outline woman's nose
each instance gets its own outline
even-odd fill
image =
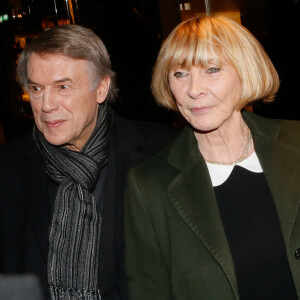
[[[196,99],[206,94],[206,89],[205,80],[198,75],[199,74],[195,74],[191,77],[191,81],[189,91],[189,95],[192,99]]]

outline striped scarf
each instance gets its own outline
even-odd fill
[[[102,169],[107,164],[109,138],[112,121],[112,114],[105,102],[99,106],[97,124],[91,136],[81,151],[76,152],[62,146],[58,148],[48,143],[41,132],[35,126],[33,133],[35,143],[44,158],[47,173],[53,181],[59,184],[58,190],[55,201],[49,236],[48,269],[48,281],[52,300],[100,300],[101,298],[98,282],[98,264],[101,222],[101,217],[96,208],[96,202],[92,193],[97,183]]]

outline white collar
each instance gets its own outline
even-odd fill
[[[206,162],[211,179],[212,183],[214,187],[222,184],[227,180],[231,173],[235,165],[225,165],[208,163]],[[246,159],[237,164],[236,165],[240,166],[250,171],[255,173],[259,173],[263,172],[260,163],[256,154],[256,152],[252,154]]]

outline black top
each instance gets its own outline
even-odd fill
[[[222,184],[214,188],[222,220],[234,263],[240,297],[241,300],[255,300],[259,299],[268,300],[292,300],[297,298],[293,281],[288,263],[284,242],[276,210],[268,184],[263,173],[254,173],[246,169],[239,166],[235,166],[229,178]]]

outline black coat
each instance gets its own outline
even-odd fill
[[[33,142],[31,134],[0,146],[0,273],[32,273],[38,275],[47,298],[48,298],[47,273],[48,234],[51,217],[49,203],[49,191],[43,161]],[[105,201],[103,207],[100,249],[99,274],[100,289],[104,300],[126,299],[125,273],[123,255],[124,244],[123,227],[124,223],[123,214],[123,201],[125,180],[128,169],[143,161],[157,152],[163,147],[168,145],[176,134],[168,128],[155,124],[129,121],[115,115],[107,171],[104,188]]]

